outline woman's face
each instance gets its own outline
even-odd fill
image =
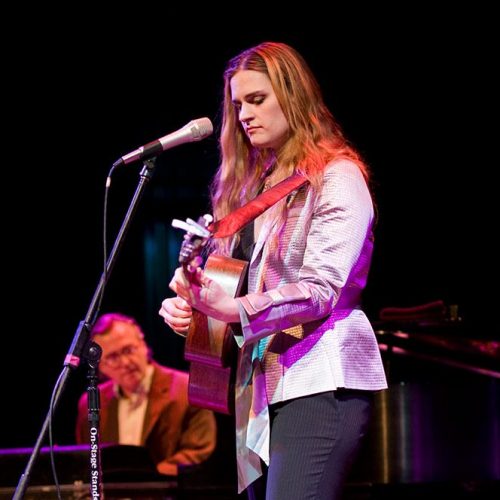
[[[238,117],[252,145],[256,148],[270,148],[277,150],[286,142],[289,130],[289,125],[276,97],[269,78],[263,73],[252,70],[241,70],[232,77],[230,84],[232,101],[238,113]]]

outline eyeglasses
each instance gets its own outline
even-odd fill
[[[111,368],[115,368],[119,366],[121,362],[122,356],[131,356],[135,354],[139,348],[139,344],[132,344],[130,345],[124,346],[121,350],[110,353],[103,357],[101,361]]]

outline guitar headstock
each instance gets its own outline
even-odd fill
[[[178,262],[181,264],[188,279],[195,280],[196,269],[202,264],[203,260],[200,254],[206,244],[209,240],[212,234],[207,228],[213,220],[212,215],[206,214],[195,221],[189,218],[184,221],[176,219],[172,221],[172,227],[183,229],[186,233],[180,249]]]

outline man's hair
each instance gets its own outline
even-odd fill
[[[121,322],[130,324],[135,326],[138,330],[142,339],[144,338],[144,334],[140,326],[134,318],[120,313],[108,313],[104,314],[98,318],[91,332],[92,339],[96,335],[103,335],[110,331],[112,327],[115,322]]]

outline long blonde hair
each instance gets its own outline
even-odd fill
[[[228,62],[224,75],[224,97],[222,105],[222,126],[220,138],[220,148],[221,162],[211,186],[212,210],[215,220],[219,220],[253,198],[261,187],[264,173],[271,162],[276,162],[275,172],[279,181],[295,172],[299,172],[309,180],[313,189],[319,189],[324,168],[331,160],[342,157],[351,159],[357,164],[368,182],[368,169],[352,146],[348,144],[338,124],[324,102],[319,84],[305,61],[297,51],[284,43],[264,42],[241,53]],[[233,76],[240,70],[252,70],[266,74],[270,80],[278,101],[289,125],[289,136],[285,145],[277,152],[253,147],[246,136],[238,118],[238,113],[232,102],[230,83]],[[230,242],[226,239],[213,242],[215,249],[221,253],[229,253]]]

